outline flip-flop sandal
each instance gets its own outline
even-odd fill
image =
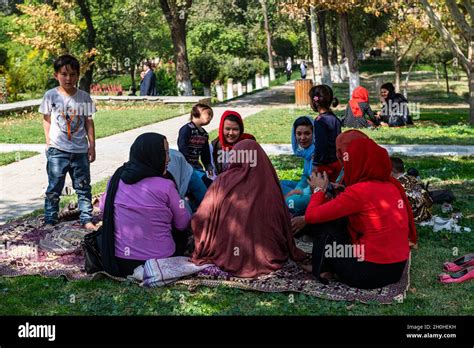
[[[465,268],[470,266],[474,266],[474,253],[472,253],[463,256],[451,262],[448,262],[444,263],[443,267],[445,271],[450,272],[457,272]]]
[[[451,275],[445,274],[440,274],[439,277],[439,281],[444,284],[453,283],[459,283],[473,279],[474,279],[474,267],[468,267],[456,273],[450,274]]]

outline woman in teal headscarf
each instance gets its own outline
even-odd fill
[[[304,166],[302,176],[298,182],[285,180],[281,181],[282,190],[286,200],[286,202],[290,211],[293,215],[304,215],[311,196],[311,191],[309,186],[307,180],[311,175],[312,169],[312,157],[314,152],[313,121],[311,117],[307,116],[301,116],[295,120],[292,130],[292,147],[294,155],[304,159]]]

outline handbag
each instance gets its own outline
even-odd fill
[[[81,246],[84,254],[85,260],[85,269],[87,274],[92,274],[100,271],[104,271],[104,268],[100,251],[99,246],[100,239],[102,235],[103,231],[102,225],[99,229],[84,236],[84,238],[81,242]]]

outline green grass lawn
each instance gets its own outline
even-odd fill
[[[0,166],[4,166],[14,162],[18,161],[34,156],[38,154],[38,152],[26,151],[16,151],[12,152],[0,153]]]
[[[96,134],[96,138],[101,138],[164,120],[184,114],[189,113],[191,105],[155,105],[141,103],[143,104],[113,106],[102,104],[98,106],[98,111],[94,118]],[[0,143],[35,144],[44,143],[44,133],[42,125],[42,114],[35,112],[23,114],[16,114],[0,117]]]
[[[153,289],[142,289],[136,285],[119,283],[109,280],[85,281],[66,281],[62,279],[47,279],[36,276],[9,278],[0,278],[0,289],[2,296],[0,311],[1,315],[89,315],[444,315],[474,315],[474,282],[444,286],[437,282],[437,275],[441,272],[443,261],[454,259],[453,250],[458,247],[459,255],[474,251],[473,231],[469,234],[434,233],[428,228],[419,228],[419,249],[412,252],[411,285],[403,304],[381,305],[330,301],[294,293],[294,304],[289,301],[289,293],[273,294],[233,289],[223,287],[215,288],[199,287],[190,292],[187,287],[174,285]],[[439,187],[451,187],[458,198],[454,205],[455,211],[461,211],[465,217],[462,225],[474,228],[474,184],[474,157],[444,158],[429,157],[412,159],[404,157],[405,165],[418,167],[422,177]],[[290,156],[271,157],[281,179],[296,180],[301,172],[301,163]],[[94,193],[105,190],[105,180],[93,186]],[[438,207],[435,212],[440,213]]]
[[[474,127],[468,125],[468,109],[443,109],[421,109],[419,119],[415,119],[415,126],[398,128],[383,127],[375,130],[363,130],[373,139],[382,144],[431,144],[474,145]],[[279,109],[264,110],[245,119],[245,131],[254,135],[260,143],[270,143],[287,144],[291,143],[291,130],[294,120],[301,115],[309,115],[312,119],[316,115],[310,108],[277,108]],[[217,131],[211,131],[209,139],[214,139],[217,135]],[[339,109],[334,112],[339,116],[344,114],[343,110]]]

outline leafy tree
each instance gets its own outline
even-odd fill
[[[219,67],[217,59],[212,54],[208,53],[204,53],[200,55],[195,57],[191,61],[191,68],[194,74],[199,81],[205,86],[204,95],[210,95],[210,90],[211,84],[217,77],[219,73]]]
[[[454,0],[436,1],[420,0],[421,3],[431,23],[436,29],[443,40],[453,54],[458,60],[460,65],[467,74],[469,83],[470,124],[474,126],[474,7],[471,0],[466,0],[458,1]],[[442,13],[449,14],[443,17]],[[455,25],[452,25],[453,20]]]

